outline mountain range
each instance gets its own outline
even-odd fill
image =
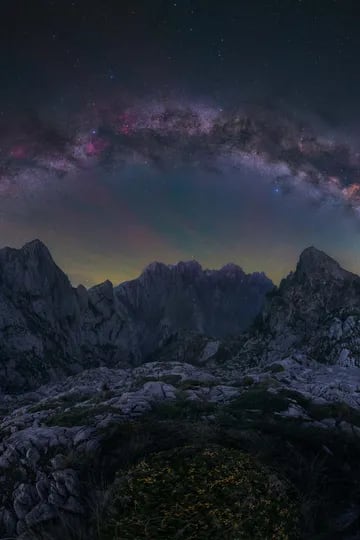
[[[20,249],[3,248],[0,252],[0,385],[5,390],[30,388],[59,376],[77,372],[84,368],[102,365],[123,367],[140,364],[178,330],[188,330],[219,338],[239,334],[250,326],[255,316],[261,311],[266,293],[273,289],[273,284],[263,273],[245,274],[239,266],[229,264],[218,270],[203,270],[197,261],[181,262],[175,265],[167,265],[155,262],[149,265],[138,278],[115,287],[108,280],[87,290],[83,286],[73,287],[65,274],[58,268],[45,245],[40,240],[34,240]]]
[[[277,520],[269,537],[314,540],[354,540],[360,538],[359,458],[360,446],[360,277],[347,271],[325,253],[312,247],[303,250],[295,269],[277,287],[262,273],[245,274],[241,268],[231,263],[218,270],[205,270],[195,261],[167,265],[157,262],[150,264],[137,279],[114,286],[108,280],[87,290],[84,286],[73,287],[42,242],[36,240],[19,249],[2,248],[0,254],[0,537],[24,540],[106,540],[117,538],[113,530],[116,495],[135,465],[158,455],[168,463],[177,448],[206,448],[207,455],[231,451],[253,456],[268,472],[268,489],[286,489],[300,525],[279,536]],[[130,527],[128,511],[125,507],[122,524]],[[282,521],[287,511],[281,510],[276,519]],[[227,487],[232,475],[220,479]]]

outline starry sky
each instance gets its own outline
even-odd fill
[[[108,278],[115,283],[136,277],[153,259],[169,263],[195,258],[205,267],[217,268],[230,261],[240,264],[246,271],[265,271],[276,283],[293,268],[301,250],[310,245],[323,249],[352,271],[360,273],[360,8],[355,1],[341,0],[216,0],[113,0],[2,0],[0,26],[0,245],[19,247],[33,238],[42,238],[73,283],[89,286]]]

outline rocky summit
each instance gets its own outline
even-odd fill
[[[360,438],[360,278],[342,268],[326,254],[312,247],[302,252],[295,270],[276,287],[262,274],[245,274],[238,266],[230,264],[219,270],[204,270],[194,261],[168,265],[153,262],[138,278],[115,287],[108,281],[87,290],[81,286],[74,288],[40,241],[34,241],[17,250],[4,247],[0,252],[0,333],[1,337],[0,454],[0,538],[107,540],[125,538],[193,538],[179,516],[204,516],[209,508],[217,517],[211,533],[198,538],[238,538],[228,525],[236,522],[243,538],[314,539],[360,539],[359,458]],[[189,481],[207,486],[205,462],[215,463],[208,480],[215,483],[168,517],[173,495],[185,493]],[[163,513],[154,533],[151,508]],[[178,475],[185,463],[189,474],[186,479]],[[217,507],[216,497],[229,503]],[[137,520],[137,508],[141,508],[142,518]]]
[[[304,250],[300,257],[295,271],[282,281],[278,289],[274,289],[269,296],[259,321],[261,328],[259,338],[263,345],[266,358],[296,353],[302,353],[324,364],[359,365],[360,339],[358,320],[360,313],[360,277],[341,268],[339,264],[324,253],[312,247]]]

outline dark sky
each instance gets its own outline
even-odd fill
[[[246,271],[265,270],[276,282],[293,267],[300,250],[312,244],[328,252],[349,268],[360,273],[360,126],[359,122],[360,70],[360,7],[356,1],[316,0],[219,1],[191,0],[112,1],[52,0],[2,0],[0,26],[0,244],[18,246],[35,237],[43,239],[74,283],[90,284],[110,277],[115,283],[136,276],[146,264],[156,259],[171,262],[194,257],[205,266],[216,267],[230,261],[239,263]]]

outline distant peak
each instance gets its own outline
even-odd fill
[[[174,266],[181,270],[186,269],[190,269],[202,271],[202,267],[200,263],[194,259],[190,259],[192,260],[182,261],[179,262]]]
[[[87,291],[90,295],[91,298],[94,295],[98,296],[99,295],[108,299],[108,300],[112,300],[114,291],[113,285],[111,281],[110,280],[106,280],[92,287]]]
[[[94,285],[92,288],[111,288],[113,287],[113,283],[108,279],[104,280],[104,281]]]
[[[202,270],[200,263],[195,260],[190,260],[186,261],[180,261],[175,264],[167,264],[160,262],[155,261],[146,266],[143,273],[148,272],[155,273],[174,270],[182,271],[190,269]]]
[[[154,262],[149,263],[144,269],[143,273],[154,272],[158,272],[162,270],[166,269],[169,267],[167,265],[161,262],[156,261],[152,261]]]
[[[245,273],[242,268],[238,265],[234,263],[228,263],[223,266],[217,272],[228,275],[229,276],[237,276],[242,275],[240,276],[245,276]]]
[[[222,266],[220,270],[227,270],[236,271],[241,270],[239,271],[243,272],[242,268],[238,265],[234,263],[230,262],[231,263],[227,263],[223,266]]]

